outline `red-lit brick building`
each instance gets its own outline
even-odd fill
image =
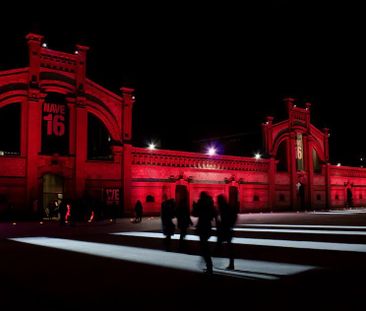
[[[143,202],[145,214],[158,214],[163,194],[179,199],[183,195],[188,195],[191,203],[198,198],[200,191],[206,191],[215,196],[223,192],[232,200],[240,201],[240,211],[259,211],[300,210],[305,208],[320,209],[328,207],[344,207],[348,200],[353,206],[366,205],[366,170],[361,168],[333,166],[328,163],[328,129],[321,131],[310,124],[310,103],[304,108],[295,107],[293,100],[288,99],[288,119],[275,124],[270,116],[262,126],[264,141],[265,157],[261,159],[221,155],[211,156],[198,153],[164,150],[151,150],[133,147],[130,142],[132,136],[131,127],[134,98],[133,89],[121,88],[121,95],[116,95],[85,77],[87,47],[77,44],[75,54],[54,51],[43,46],[43,36],[30,33],[27,37],[29,49],[29,67],[12,70],[0,71],[0,201],[14,207],[18,214],[30,215],[35,201],[46,207],[50,200],[66,198],[77,199],[88,195],[107,204],[116,203],[127,215],[132,213],[134,203],[139,199]]]

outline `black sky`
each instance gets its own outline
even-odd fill
[[[44,5],[9,5],[8,13],[0,21],[2,40],[0,55],[0,70],[27,66],[27,48],[24,36],[31,31],[44,35],[50,48],[73,52],[76,43],[89,45],[87,74],[89,78],[117,93],[122,85],[135,87],[137,100],[134,109],[134,145],[143,146],[149,139],[159,139],[161,148],[200,151],[196,142],[206,138],[244,133],[240,138],[249,140],[245,147],[229,151],[241,155],[251,155],[261,144],[260,140],[253,144],[252,134],[260,132],[260,125],[267,115],[273,115],[278,122],[286,117],[286,108],[282,101],[285,96],[291,96],[299,99],[298,106],[308,101],[312,103],[312,122],[319,128],[330,127],[331,161],[359,165],[360,154],[366,154],[364,138],[365,43],[364,38],[365,21],[362,15],[361,4],[353,4],[349,1],[319,5],[318,1],[276,1],[254,4],[222,2],[201,4],[187,1],[149,4],[105,1],[93,4],[89,2],[83,5],[70,2],[48,2]]]

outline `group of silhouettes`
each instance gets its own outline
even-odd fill
[[[180,231],[179,247],[179,251],[186,251],[186,245],[185,239],[189,226],[193,225],[190,215],[197,217],[196,230],[200,242],[200,253],[205,262],[206,266],[205,272],[208,274],[213,274],[213,266],[210,248],[208,241],[212,234],[212,224],[215,223],[217,235],[216,252],[220,255],[223,251],[222,247],[223,243],[227,243],[227,251],[229,259],[229,264],[226,269],[234,270],[234,251],[232,243],[233,233],[233,228],[237,220],[238,210],[238,203],[229,204],[225,196],[221,194],[217,196],[217,208],[215,207],[213,198],[208,193],[203,191],[200,194],[198,201],[193,204],[191,214],[188,199],[185,195],[176,202],[174,199],[169,199],[164,195],[161,207],[161,217],[162,231],[165,236],[164,242],[166,251],[170,251],[171,247],[171,238],[175,232],[175,224],[172,219],[176,218],[177,227]]]

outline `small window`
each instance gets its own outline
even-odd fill
[[[260,197],[258,195],[254,195],[253,197],[253,201],[260,201]]]
[[[362,194],[359,194],[359,199],[362,200],[363,198]]]
[[[279,200],[280,202],[284,202],[285,200],[285,195],[284,194],[280,194],[279,196]]]
[[[154,196],[150,195],[147,195],[146,198],[146,202],[155,202]]]
[[[321,201],[321,196],[322,195],[318,194],[317,193],[316,198],[318,201]]]
[[[337,200],[339,200],[339,195],[337,193],[335,196],[335,200],[339,201]]]

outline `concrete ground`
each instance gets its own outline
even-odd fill
[[[213,310],[236,308],[251,310],[362,310],[366,276],[366,209],[354,209],[339,211],[298,213],[260,214],[240,214],[235,233],[236,270],[232,272],[219,269],[227,264],[226,253],[215,254],[215,238],[210,245],[214,255],[215,274],[207,275],[202,272],[203,264],[200,259],[198,243],[195,239],[193,227],[190,231],[185,252],[179,252],[179,240],[173,239],[171,251],[166,253],[160,231],[160,219],[156,217],[144,218],[141,223],[135,224],[128,219],[117,219],[116,224],[109,221],[60,226],[56,221],[9,223],[0,223],[0,304],[5,310],[31,308],[37,310],[103,309],[110,310],[134,307],[143,310],[147,308],[166,310],[206,309]]]

